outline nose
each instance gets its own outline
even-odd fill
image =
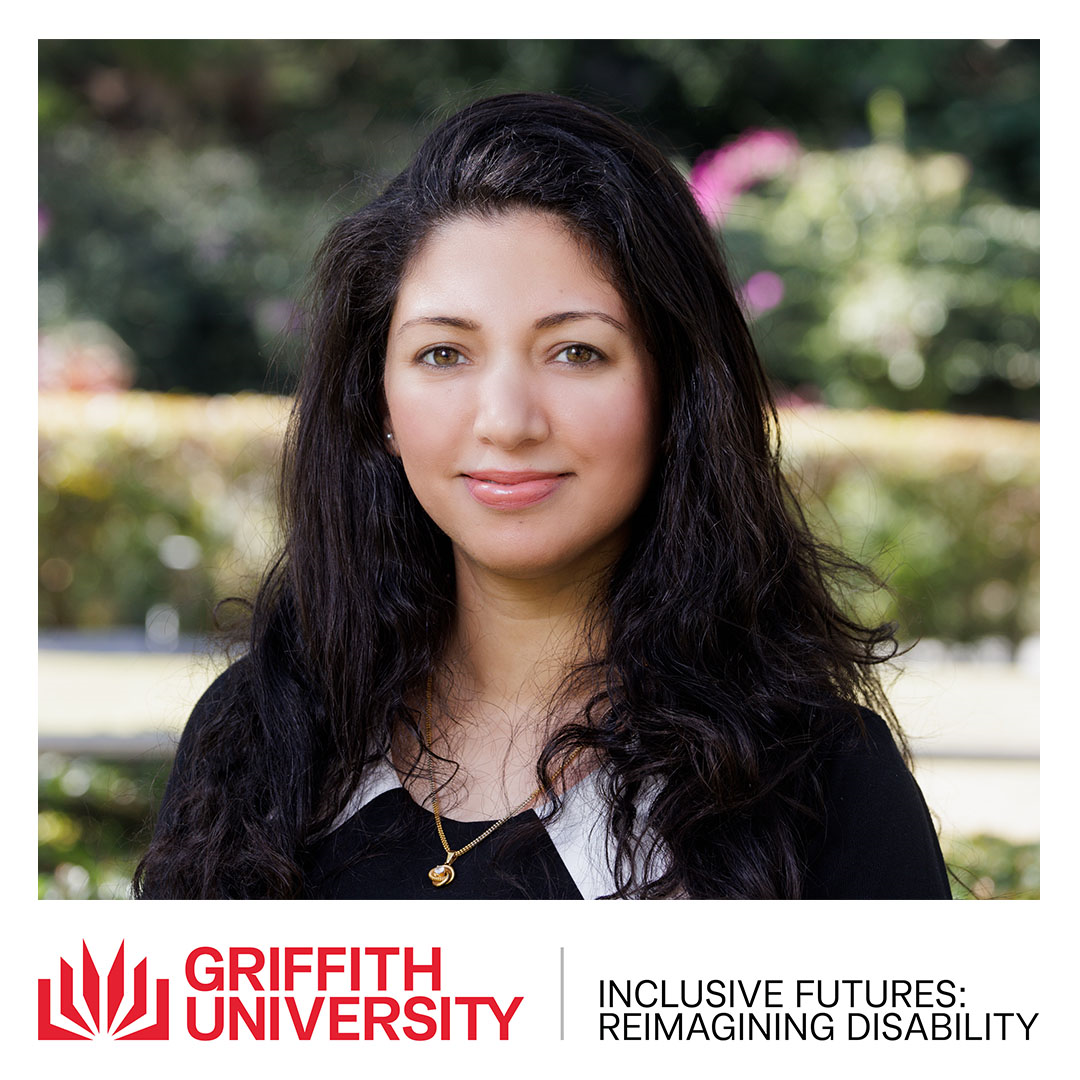
[[[542,442],[549,434],[548,416],[536,378],[527,363],[507,358],[489,365],[477,381],[474,432],[479,441],[511,451],[521,446]]]

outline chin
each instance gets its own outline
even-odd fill
[[[478,556],[466,556],[467,561],[489,573],[516,580],[534,580],[565,573],[573,566],[573,559],[544,558],[523,554],[508,555],[504,552],[500,553],[482,554]]]
[[[523,581],[557,578],[585,579],[610,566],[617,556],[618,550],[610,550],[605,546],[584,551],[568,550],[565,546],[534,548],[501,545],[490,549],[456,550],[459,560],[493,574],[509,579]]]

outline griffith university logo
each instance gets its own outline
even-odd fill
[[[143,959],[129,972],[125,966],[123,940],[103,982],[85,943],[83,942],[80,992],[77,996],[74,968],[64,958],[60,959],[59,1000],[57,1010],[53,1010],[52,979],[38,979],[38,1040],[86,1040],[99,1037],[134,1040],[167,1040],[169,1036],[169,985],[167,979],[156,979],[152,1014],[148,1012],[147,977],[147,959]]]

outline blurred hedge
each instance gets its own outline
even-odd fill
[[[886,580],[892,595],[855,595],[862,612],[897,620],[903,640],[927,637],[965,643],[996,636],[1015,646],[1039,629],[1039,428],[1037,423],[936,413],[803,409],[782,414],[788,470],[817,531],[871,566]]]
[[[276,460],[289,404],[285,399],[255,395],[202,398],[134,393],[126,394],[41,394],[39,401],[39,620],[43,627],[97,628],[145,623],[154,611],[176,612],[183,632],[199,632],[211,625],[211,606],[223,596],[251,593],[275,545],[274,511]]]
[[[289,399],[252,395],[194,398],[136,392],[127,394],[44,394],[40,396],[39,612],[42,627],[93,628],[146,623],[150,632],[162,619],[181,632],[198,633],[210,626],[213,602],[227,595],[250,594],[276,543],[274,512],[276,462]],[[963,643],[995,635],[1014,645],[1038,629],[1038,425],[1021,421],[868,410],[849,412],[810,408],[782,413],[785,461],[817,528],[886,577],[896,596],[868,595],[857,600],[870,612],[899,620],[901,638],[932,637]]]

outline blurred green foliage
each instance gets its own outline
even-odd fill
[[[803,408],[782,413],[786,467],[816,533],[872,567],[887,584],[889,593],[854,590],[850,598],[864,621],[896,620],[902,641],[930,638],[967,643],[994,636],[1015,646],[1039,630],[1039,428],[1035,423],[929,413],[848,412]]]
[[[131,453],[117,456],[117,469],[102,468],[100,460],[64,476],[56,488],[39,478],[39,534],[42,589],[40,595],[42,625],[95,627],[144,623],[154,597],[172,605],[184,627],[206,625],[205,607],[213,589],[205,559],[219,558],[227,539],[211,528],[200,503],[147,485],[146,477],[169,469],[136,447]],[[199,560],[193,566],[169,567],[162,557],[172,537],[183,537]]]
[[[256,395],[197,398],[137,393],[118,395],[43,395],[40,400],[39,609],[42,626],[82,628],[143,623],[151,610],[176,612],[182,633],[205,630],[215,601],[234,594],[251,596],[273,550],[275,531],[273,478],[289,400]],[[932,414],[800,409],[781,413],[785,463],[816,528],[885,576],[896,595],[856,594],[866,619],[896,618],[902,638],[933,637],[964,643],[995,635],[1015,645],[1038,630],[1038,425],[1017,421]]]
[[[971,187],[969,162],[957,154],[912,155],[885,139],[863,149],[803,154],[764,190],[741,195],[728,210],[722,234],[742,281],[775,282],[768,309],[758,314],[756,333],[767,369],[782,384],[839,407],[927,408],[1034,418],[1038,415],[1039,351],[1039,211],[1014,207]]]
[[[165,786],[170,760],[157,757],[112,760],[47,752],[39,754],[39,795],[38,828],[39,864],[38,899],[126,899],[134,867],[149,841],[152,821]]]
[[[1031,417],[1033,404],[1031,356],[1033,294],[1008,283],[1031,281],[1031,248],[990,239],[983,257],[966,262],[964,237],[981,223],[966,215],[976,204],[1028,209],[1038,202],[1039,45],[1031,41],[418,40],[258,41],[56,41],[39,43],[41,324],[49,331],[86,318],[105,324],[132,350],[138,388],[203,392],[285,389],[299,350],[295,302],[312,253],[331,219],[361,203],[402,167],[425,132],[448,114],[480,96],[512,90],[555,90],[605,105],[644,128],[683,167],[749,128],[793,130],[804,148],[831,153],[817,161],[837,185],[834,209],[810,215],[805,248],[782,243],[767,220],[731,235],[748,272],[765,265],[785,275],[788,303],[761,321],[762,343],[775,376],[789,387],[815,383],[831,401],[856,405],[857,378],[867,379],[866,400],[904,409],[943,401],[951,407]],[[961,155],[971,176],[962,206],[932,205],[905,235],[904,208],[887,208],[877,243],[860,221],[858,264],[831,257],[818,266],[815,243],[844,233],[831,219],[851,214],[847,165],[880,134],[882,89],[901,105],[906,160],[889,175],[898,182],[930,153]],[[865,264],[869,244],[878,267],[896,266],[902,280],[898,303],[914,291],[923,333],[937,344],[921,353],[928,374],[913,394],[910,358],[882,371],[878,354],[851,347],[832,354],[836,335],[808,336],[807,327],[829,327],[835,306],[856,303],[873,284],[844,277]],[[940,332],[930,333],[937,301],[950,312]],[[784,199],[805,210],[806,192],[794,187]],[[974,295],[954,303],[968,276]],[[940,278],[946,293],[926,296]]]
[[[112,760],[47,752],[39,755],[39,899],[126,899],[132,872],[145,849],[170,766],[168,759]],[[943,846],[953,879],[953,896],[958,899],[1037,899],[1039,895],[1039,844],[1017,844],[995,837],[979,836],[971,838],[946,838]]]
[[[204,630],[211,625],[213,603],[231,594],[252,595],[274,544],[274,476],[285,412],[282,399],[258,396],[197,399],[135,393],[124,395],[42,395],[39,414],[39,622],[41,626],[92,628],[150,624],[156,615],[172,624],[171,632],[160,631],[159,638]]]
[[[966,838],[948,838],[944,845],[944,852],[951,874],[953,899],[1040,899],[1040,845],[1036,843],[1016,844],[995,836],[978,835]]]

